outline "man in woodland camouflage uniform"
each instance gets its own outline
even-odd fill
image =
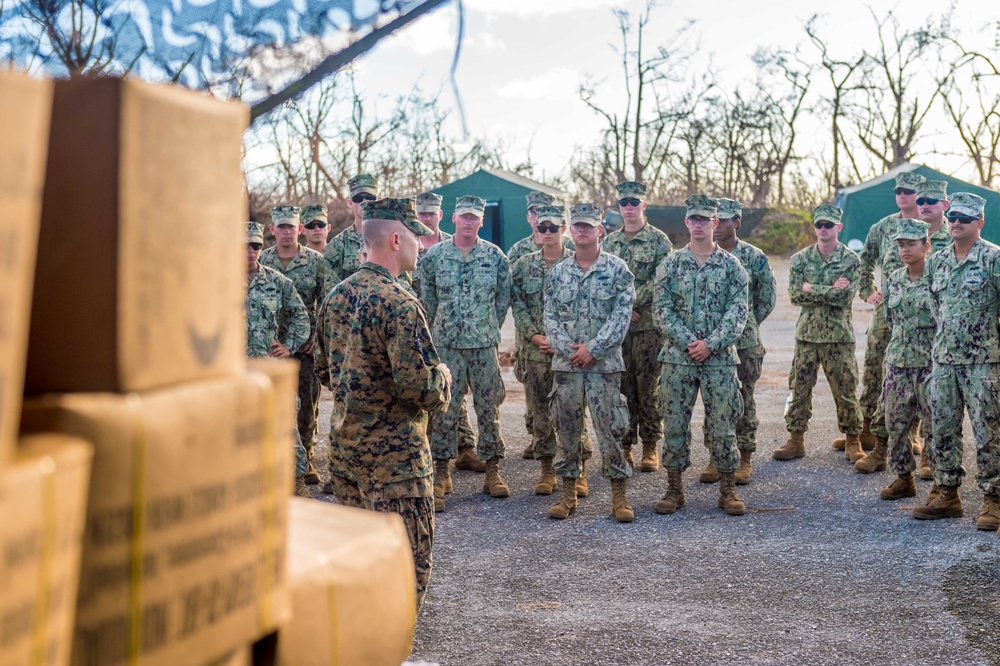
[[[406,210],[409,200],[387,199],[364,204],[363,234],[369,260],[331,291],[319,314],[317,371],[334,396],[331,423],[331,469],[334,494],[340,504],[401,515],[407,530],[415,562],[418,612],[423,600],[431,571],[434,528],[433,481],[430,450],[426,435],[428,412],[440,409],[450,399],[451,379],[448,368],[440,363],[419,302],[399,281],[400,271],[416,269],[419,236],[433,233],[417,221],[408,218]]]

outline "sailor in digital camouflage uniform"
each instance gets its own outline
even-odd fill
[[[327,293],[326,264],[322,255],[298,244],[298,235],[305,232],[300,220],[300,209],[286,205],[272,208],[271,234],[276,238],[276,245],[263,251],[260,256],[260,264],[277,271],[292,281],[308,312],[311,330],[315,333],[315,319],[317,311]],[[294,356],[300,365],[298,393],[300,403],[297,419],[299,433],[309,457],[309,471],[306,476],[306,484],[319,484],[320,477],[313,463],[320,387],[315,375],[313,363],[314,340],[310,339]]]
[[[652,294],[656,268],[671,251],[672,245],[665,233],[649,224],[644,212],[647,206],[647,186],[638,181],[624,181],[617,186],[619,210],[624,222],[621,228],[609,234],[602,244],[604,250],[624,260],[633,274],[636,295],[629,331],[623,344],[623,352],[626,368],[622,376],[622,392],[627,398],[630,416],[630,425],[622,445],[631,462],[633,448],[637,441],[642,440],[642,455],[639,467],[641,472],[653,472],[658,468],[657,445],[663,433],[657,401],[659,366],[656,359],[663,345],[663,337],[654,324],[652,312]]]
[[[454,236],[431,247],[420,262],[421,299],[425,305],[435,343],[442,358],[452,371],[456,387],[470,386],[478,424],[477,454],[487,465],[483,491],[494,497],[509,497],[509,488],[500,475],[500,462],[505,453],[499,420],[499,408],[506,396],[497,356],[500,329],[510,305],[511,276],[507,258],[497,246],[478,237],[478,231],[482,227],[486,201],[475,196],[458,197],[453,215],[456,231]],[[435,501],[440,511],[444,509],[444,495],[451,491],[449,461],[457,456],[457,424],[464,396],[460,390],[454,390],[447,411],[435,416],[432,433],[432,450],[435,461]]]
[[[349,196],[348,204],[354,215],[353,224],[336,235],[326,246],[324,256],[328,264],[328,278],[331,288],[354,273],[360,265],[359,253],[363,242],[362,233],[363,210],[362,206],[365,202],[377,200],[379,196],[379,187],[378,180],[370,174],[361,174],[348,180]]]
[[[618,522],[632,522],[634,513],[627,500],[626,481],[633,472],[620,443],[628,425],[628,409],[620,389],[620,376],[625,368],[621,345],[629,326],[634,299],[633,277],[624,261],[600,248],[602,209],[589,203],[579,203],[572,207],[570,214],[571,231],[576,247],[574,255],[554,265],[545,281],[543,293],[543,316],[546,344],[552,351],[553,384],[549,416],[555,427],[557,442],[554,472],[562,478],[562,496],[549,512],[550,518],[565,519],[574,513],[577,505],[577,478],[581,475],[584,461],[582,439],[585,409],[590,409],[602,458],[602,474],[611,480],[613,515]]]
[[[247,323],[247,358],[259,358],[264,357],[287,358],[298,352],[308,343],[311,333],[310,319],[306,308],[291,281],[273,269],[260,265],[259,261],[263,245],[263,226],[254,222],[248,222],[247,281],[246,313]],[[296,427],[295,454],[296,494],[306,497],[311,497],[305,483],[305,476],[309,470],[308,455]]]
[[[453,236],[439,228],[443,216],[442,205],[443,198],[431,191],[417,195],[414,199],[417,219],[432,231],[432,235],[420,237],[418,265],[425,255],[428,249],[441,242],[449,239]],[[457,426],[458,454],[455,460],[456,469],[483,473],[486,469],[485,463],[478,458],[475,451],[475,436],[470,424],[465,400],[463,398]],[[420,298],[419,270],[407,273],[412,277],[412,286],[415,294]],[[455,386],[454,391],[460,391],[463,396],[468,393],[468,384],[464,388]],[[432,431],[434,416],[431,415],[428,425],[428,438]]]
[[[532,231],[530,235],[518,241],[512,246],[507,254],[509,263],[513,267],[516,261],[522,257],[542,249],[543,237],[537,230],[537,211],[539,207],[557,205],[557,199],[548,193],[537,191],[531,191],[526,195],[527,213],[527,221]],[[521,339],[516,339],[514,353],[514,370],[515,378],[524,385],[525,379],[525,361]],[[533,437],[534,430],[533,425],[534,409],[532,405],[527,404],[524,417],[526,429],[529,437]],[[534,459],[535,455],[531,443],[522,451],[522,459]],[[564,235],[562,242],[563,246],[571,250],[575,247],[571,239]]]
[[[787,443],[773,452],[772,457],[777,460],[789,460],[805,456],[804,434],[808,429],[812,411],[812,392],[821,365],[829,382],[836,406],[838,427],[845,435],[845,455],[853,463],[864,457],[859,437],[862,430],[862,417],[856,393],[858,380],[851,304],[858,286],[860,260],[856,254],[838,241],[842,210],[831,204],[821,204],[812,211],[814,231],[817,237],[817,243],[793,255],[790,263],[789,294],[792,305],[801,307],[795,330],[795,349],[789,377],[789,388],[792,394],[785,415],[786,427],[790,434]]]
[[[450,399],[451,377],[435,350],[420,303],[398,280],[400,271],[416,269],[420,236],[433,232],[406,215],[407,200],[389,198],[364,204],[363,231],[368,261],[331,291],[319,315],[317,366],[321,379],[333,394],[330,441],[332,482],[339,504],[400,514],[407,530],[415,562],[418,612],[431,574],[434,527],[433,478],[430,449],[426,435],[427,413],[441,409]]]
[[[741,226],[742,206],[738,201],[720,197],[718,209],[719,223],[715,230],[714,237],[719,247],[731,253],[748,273],[748,319],[736,347],[739,360],[736,373],[740,383],[740,393],[743,403],[743,412],[736,424],[736,440],[740,455],[740,464],[734,475],[737,486],[748,484],[752,476],[752,455],[756,448],[756,432],[759,424],[754,393],[755,386],[761,375],[765,350],[758,326],[773,312],[776,300],[776,285],[774,275],[767,257],[762,251],[737,237],[737,232]],[[711,460],[699,477],[702,482],[715,483],[720,477]],[[705,445],[710,449],[711,439],[706,426],[705,431]]]
[[[681,474],[690,466],[691,418],[693,407],[700,391],[705,408],[707,436],[710,442],[710,456],[720,475],[718,507],[728,515],[744,515],[745,505],[736,492],[734,473],[740,462],[735,433],[736,421],[744,414],[737,376],[738,355],[735,347],[748,321],[748,276],[738,259],[718,246],[714,241],[718,201],[702,194],[696,194],[686,200],[685,224],[692,239],[687,246],[669,255],[658,268],[653,285],[653,310],[656,323],[664,335],[664,344],[658,356],[660,363],[660,405],[664,421],[663,464],[668,474],[668,492],[653,507],[658,514],[673,514],[686,503]]]
[[[328,215],[328,207],[323,204],[304,205],[301,209],[301,222],[303,226],[303,234],[306,239],[306,247],[323,255],[328,241],[329,222]]]
[[[879,268],[883,277],[902,266],[892,239],[898,229],[899,220],[903,218],[915,219],[919,216],[916,204],[917,186],[926,179],[916,172],[902,172],[895,176],[895,202],[900,210],[881,219],[869,229],[860,258],[859,298],[876,307],[867,331],[867,339],[862,378],[862,392],[859,401],[863,416],[862,444],[866,450],[874,447],[876,434],[871,429],[878,410],[884,375],[884,357],[890,334],[889,328],[886,324],[882,290],[877,287],[874,280],[875,270]],[[846,438],[839,438],[834,441],[834,449],[843,450]],[[876,428],[885,436],[884,422]]]
[[[976,528],[996,531],[1000,525],[1000,329],[1000,248],[980,238],[984,220],[985,200],[975,194],[960,192],[952,195],[947,213],[953,245],[932,255],[925,268],[930,282],[931,306],[937,324],[932,353],[932,369],[927,388],[929,398],[933,434],[931,459],[933,463],[935,484],[926,504],[913,510],[914,518],[934,519],[964,515],[958,489],[966,473],[962,464],[963,446],[961,427],[964,412],[968,412],[977,446],[977,483],[984,497]]]
[[[863,474],[885,470],[890,462],[898,478],[880,492],[881,499],[894,500],[916,495],[913,473],[916,467],[910,439],[910,425],[919,416],[923,429],[928,429],[931,421],[925,386],[931,367],[931,350],[935,333],[935,324],[930,304],[930,283],[925,271],[925,261],[930,249],[927,223],[906,218],[899,220],[894,237],[903,266],[884,276],[882,283],[886,320],[891,332],[885,355],[886,371],[881,399],[888,440],[878,436],[875,448],[869,455],[855,463],[855,469]],[[924,434],[925,445],[930,446],[932,439]]]

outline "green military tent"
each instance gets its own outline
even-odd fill
[[[872,180],[838,190],[834,203],[844,211],[842,220],[843,228],[840,237],[845,244],[856,239],[863,242],[871,226],[885,216],[898,211],[893,193],[896,175],[901,172],[915,171],[929,180],[947,180],[949,193],[962,191],[976,194],[986,199],[985,225],[982,231],[982,238],[1000,245],[1000,193],[968,183],[923,165],[907,163],[894,168]]]
[[[557,189],[504,170],[496,169],[481,169],[468,176],[431,190],[443,197],[442,207],[444,215],[441,228],[450,233],[454,233],[454,225],[451,220],[456,198],[466,195],[474,195],[486,200],[487,204],[483,227],[480,232],[480,237],[497,245],[506,253],[514,243],[532,233],[527,221],[527,205],[525,197],[531,191],[542,191],[550,194],[565,203],[567,195]]]

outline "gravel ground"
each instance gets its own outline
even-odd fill
[[[890,473],[859,475],[829,443],[837,434],[834,405],[824,378],[817,384],[806,458],[790,462],[771,461],[769,453],[787,439],[782,420],[797,312],[787,301],[787,261],[776,261],[780,304],[762,329],[769,352],[756,394],[761,422],[753,482],[739,491],[749,508],[745,517],[728,517],[716,508],[717,487],[697,483],[697,472],[708,462],[699,427],[694,428],[693,466],[685,475],[687,505],[673,517],[654,514],[652,504],[666,491],[665,473],[636,474],[628,488],[637,521],[623,526],[610,517],[610,484],[592,471],[589,497],[581,501],[576,515],[564,522],[547,519],[547,511],[557,498],[533,496],[538,464],[519,457],[528,440],[523,424],[523,392],[509,370],[504,373],[508,391],[500,418],[508,450],[502,473],[512,489],[512,498],[499,500],[481,494],[482,475],[457,471],[446,512],[437,515],[433,574],[410,657],[447,666],[535,664],[927,664],[1000,665],[1000,643],[996,639],[1000,600],[1000,537],[974,529],[982,498],[974,482],[974,444],[966,424],[966,466],[971,475],[961,490],[966,517],[932,522],[915,521],[905,509],[922,502],[931,482],[920,482],[917,499],[895,503],[878,500],[878,490],[891,481]],[[859,367],[871,308],[855,301]],[[329,424],[328,403],[321,410],[321,424]],[[512,325],[508,317],[504,343],[511,341]],[[701,423],[700,404],[693,420]]]

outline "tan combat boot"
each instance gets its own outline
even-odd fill
[[[640,463],[640,472],[655,472],[659,467],[657,452],[657,444],[654,440],[653,442],[643,442],[642,447],[642,457]]]
[[[923,520],[934,520],[949,517],[961,517],[965,514],[957,487],[937,487],[938,492],[931,500],[930,495],[926,505],[912,509],[912,517]]]
[[[562,494],[560,500],[550,509],[548,514],[551,519],[563,519],[567,518],[575,513],[577,506],[576,480],[570,477],[562,477]]]
[[[522,453],[522,459],[533,460],[534,458],[534,453],[533,444],[529,443]]]
[[[877,438],[875,449],[854,463],[854,468],[856,472],[866,474],[878,471],[883,471],[887,469],[888,455],[887,447],[888,445],[887,440],[883,438]]]
[[[312,495],[305,481],[305,475],[296,477],[295,482],[295,495],[311,499]]]
[[[844,451],[846,443],[846,436],[841,436],[834,439],[832,443],[833,449],[839,451]]]
[[[933,480],[933,471],[928,460],[928,451],[929,445],[923,445],[921,451],[918,466],[918,477],[922,480]]]
[[[977,529],[982,530],[997,531],[1000,526],[1000,495],[984,495],[982,508],[976,525]]]
[[[797,458],[805,457],[804,432],[790,432],[788,440],[784,446],[774,450],[771,457],[776,460],[791,460]]]
[[[320,476],[311,459],[308,461],[308,470],[304,477],[304,482],[308,485],[316,485],[320,483]]]
[[[475,452],[474,447],[470,446],[464,446],[458,448],[458,455],[455,461],[455,468],[459,470],[473,471],[479,473],[485,472],[486,468],[485,462],[480,460]]]
[[[539,481],[536,485],[534,491],[536,495],[549,495],[553,494],[556,485],[556,481],[553,468],[553,457],[547,456],[539,459],[541,466],[541,476]]]
[[[501,478],[499,469],[500,461],[500,456],[494,456],[487,461],[486,477],[485,478],[482,492],[490,494],[493,498],[505,498],[510,496],[510,490],[506,483]]]
[[[746,508],[745,504],[738,495],[736,491],[734,473],[720,473],[720,492],[718,502],[718,508],[722,509],[727,515],[734,516],[740,516],[746,514]]]
[[[864,458],[865,454],[858,434],[846,434],[845,456],[852,464]]]
[[[704,469],[699,473],[699,482],[710,484],[715,483],[719,481],[719,473],[711,460],[710,460]]]
[[[880,491],[880,498],[884,500],[894,501],[904,498],[917,496],[914,481],[912,474],[905,474],[897,477],[894,482]]]
[[[634,466],[634,461],[632,449],[634,447],[628,446],[623,446],[623,451],[625,455],[626,460],[628,461],[629,465]]]
[[[737,485],[748,485],[752,477],[752,465],[751,461],[752,457],[752,452],[748,451],[741,451],[740,454],[741,459],[740,464],[734,475],[735,481]]]
[[[859,436],[860,444],[864,451],[868,451],[873,450],[876,444],[876,438],[871,431],[871,419],[867,418],[863,418],[863,428],[862,432]],[[849,435],[846,439],[850,439]],[[847,443],[845,440],[845,447]]]
[[[584,498],[588,496],[589,492],[588,479],[587,481],[585,462],[581,466],[581,473],[580,477],[576,479],[576,494],[577,498]]]
[[[675,513],[678,509],[683,507],[685,503],[685,498],[682,481],[682,471],[667,469],[668,483],[668,489],[666,494],[654,504],[654,509],[656,513],[666,515]]]
[[[450,461],[447,459],[436,459],[434,462],[434,479],[433,492],[434,496],[435,512],[441,512],[445,510],[445,503],[444,499],[445,495],[452,492],[452,484],[450,474]]]
[[[616,521],[624,523],[629,523],[634,521],[634,512],[627,499],[626,492],[626,479],[611,479],[613,514]]]

